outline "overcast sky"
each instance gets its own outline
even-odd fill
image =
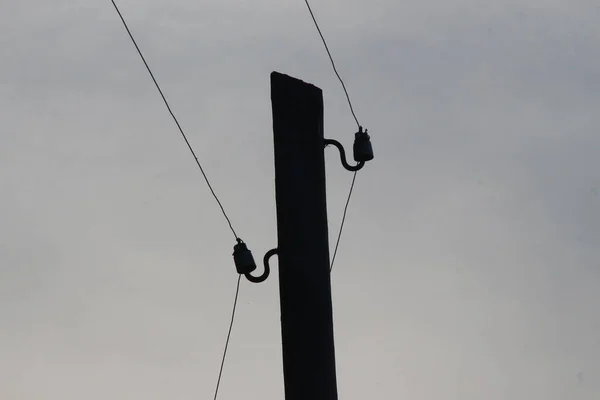
[[[360,122],[370,131],[376,158],[359,174],[332,280],[334,307],[339,399],[356,400],[372,397],[419,400],[575,400],[600,398],[600,9],[597,0],[376,0],[313,0],[313,8],[349,90]],[[235,241],[125,32],[109,0],[3,0],[0,23],[0,396],[3,400],[212,399],[237,278],[231,255]],[[342,141],[350,149],[356,127],[303,1],[261,1],[121,0],[119,4],[236,228],[258,259],[276,244],[273,149],[269,73],[279,71],[319,86],[324,92],[326,136]],[[277,275],[257,286],[244,280],[219,399],[283,399]],[[332,147],[326,150],[330,236],[333,245],[351,178]]]

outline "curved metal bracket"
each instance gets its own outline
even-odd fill
[[[268,277],[270,273],[269,259],[274,255],[278,253],[278,249],[276,248],[268,251],[265,255],[263,259],[264,270],[263,274],[257,277],[253,276],[249,273],[245,274],[245,277],[251,282],[256,283],[260,283],[265,281]]]
[[[345,169],[352,172],[360,170],[364,165],[366,163],[363,161],[358,162],[356,166],[353,166],[349,165],[346,159],[345,151],[342,145],[337,141],[333,139],[324,139],[325,146],[332,145],[333,145],[339,149],[341,162]]]

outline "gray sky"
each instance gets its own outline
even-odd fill
[[[600,399],[600,9],[594,0],[507,0],[357,1],[314,1],[312,5],[351,94],[359,120],[371,133],[376,159],[359,174],[333,278],[339,399],[351,400],[374,396],[419,400]],[[109,1],[4,1],[0,18],[0,297],[0,399],[212,399],[235,287],[231,234]],[[303,1],[196,1],[120,0],[121,8],[238,231],[258,258],[276,244],[269,73],[274,70],[311,82],[324,90],[326,135],[351,146],[355,125]],[[283,399],[277,279],[258,285],[244,281],[219,399]],[[351,174],[343,170],[333,149],[326,150],[331,243],[338,228]]]

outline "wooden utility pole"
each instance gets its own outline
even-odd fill
[[[337,395],[329,254],[324,156],[323,107],[322,92],[320,88],[274,71],[271,75],[271,93],[273,120],[278,241],[278,249],[282,340],[285,400],[337,400]]]

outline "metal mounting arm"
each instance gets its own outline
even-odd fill
[[[324,139],[325,146],[333,145],[339,149],[341,162],[345,169],[352,172],[360,170],[364,166],[365,162],[363,161],[358,162],[357,165],[353,166],[349,165],[346,159],[345,151],[342,145],[337,141],[333,139]]]
[[[265,281],[268,277],[270,273],[269,259],[274,255],[278,253],[278,249],[270,249],[265,255],[263,259],[264,270],[263,274],[257,277],[253,276],[249,273],[246,273],[245,276],[250,282],[256,283],[260,283]]]

